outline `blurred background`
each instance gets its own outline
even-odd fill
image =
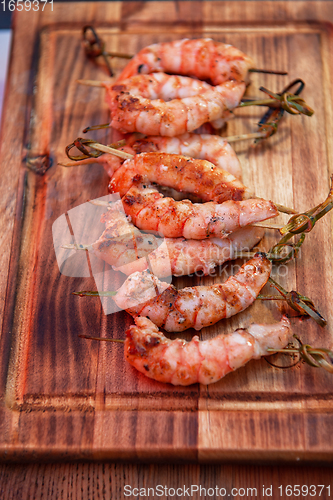
[[[10,27],[11,25],[11,12],[7,11],[1,11],[0,14],[0,125],[1,121],[2,106],[5,88],[6,75],[10,49],[11,33]],[[0,7],[3,8],[3,3]]]

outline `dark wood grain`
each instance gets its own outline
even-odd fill
[[[301,77],[306,81],[305,98],[315,110],[314,117],[286,117],[279,133],[269,142],[254,149],[244,142],[235,146],[242,164],[245,182],[258,194],[304,211],[320,202],[327,195],[332,165],[332,64],[329,56],[333,47],[332,6],[324,2],[114,2],[87,4],[56,4],[53,12],[46,10],[30,17],[25,12],[15,16],[13,49],[2,132],[0,173],[2,246],[0,283],[1,295],[0,312],[3,322],[1,337],[0,458],[14,460],[43,459],[174,460],[205,461],[243,460],[332,461],[332,375],[303,366],[284,371],[272,369],[265,361],[253,362],[210,387],[175,388],[149,380],[124,362],[122,347],[92,343],[78,338],[78,333],[122,337],[132,318],[122,312],[105,316],[98,299],[73,297],[72,291],[95,287],[93,277],[70,277],[59,273],[52,242],[52,224],[57,218],[90,200],[107,194],[107,176],[99,164],[66,169],[56,164],[65,159],[64,147],[82,132],[82,128],[109,120],[101,89],[78,86],[77,79],[105,79],[105,69],[85,60],[80,41],[82,24],[94,23],[111,50],[134,53],[149,43],[183,37],[208,36],[232,43],[252,55],[258,66],[289,70],[288,77],[253,75],[248,94],[257,96],[259,84],[279,92],[292,78]],[[328,327],[323,330],[314,323],[293,321],[295,332],[308,342],[331,347],[333,321],[331,308],[332,256],[331,219],[328,215],[308,238],[297,263],[276,271],[279,281],[289,289],[295,288],[313,298],[328,321]],[[256,303],[250,310],[202,332],[202,339],[256,321],[279,320],[280,312],[276,305]],[[261,111],[238,111],[225,132],[229,135],[251,131]],[[83,238],[91,221],[81,217],[77,231]],[[103,142],[111,140],[107,133],[96,132],[89,135]],[[266,249],[276,240],[268,234],[263,243]],[[116,60],[114,64],[117,72],[125,62]],[[177,285],[188,284],[188,278],[177,280]],[[212,282],[225,276],[223,269],[221,275],[207,280]],[[50,166],[43,175],[39,170],[42,165]],[[114,277],[113,287],[119,286],[119,277]]]
[[[173,489],[180,488],[179,493],[193,490],[192,499],[197,500],[203,498],[205,489],[213,488],[215,495],[211,498],[222,498],[223,489],[227,490],[225,498],[233,492],[233,498],[237,499],[244,498],[244,492],[248,494],[246,498],[267,499],[272,490],[272,498],[288,498],[280,496],[281,486],[283,494],[287,485],[324,485],[320,499],[327,500],[331,497],[329,487],[332,488],[331,469],[323,467],[297,467],[221,465],[213,467],[206,465],[158,465],[101,463],[97,462],[88,464],[79,463],[12,465],[0,465],[0,488],[2,500],[37,499],[46,498],[53,500],[60,498],[85,500],[90,498],[107,500],[127,498],[123,495],[139,487],[144,498],[144,487],[149,494],[145,498],[154,498],[152,492],[159,484],[164,488],[158,490],[160,499],[167,500],[174,498]],[[166,488],[168,494],[163,494]]]

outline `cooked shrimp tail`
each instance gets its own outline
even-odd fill
[[[287,318],[283,317],[280,323],[272,325],[260,325],[254,324],[246,329],[239,329],[226,335],[220,335],[210,340],[200,341],[198,336],[193,337],[190,343],[180,339],[169,340],[161,333],[153,322],[143,317],[137,317],[135,323],[126,333],[125,350],[125,357],[129,363],[146,376],[155,380],[176,385],[190,385],[195,383],[208,384],[216,382],[230,372],[239,368],[251,360],[272,354],[270,349],[277,350],[287,345],[291,338],[291,331],[290,324]]]

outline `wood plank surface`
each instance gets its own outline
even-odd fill
[[[308,486],[311,493],[317,492],[317,497],[326,500],[331,499],[332,481],[331,467],[304,467],[221,465],[212,466],[206,465],[184,465],[180,464],[160,465],[108,463],[90,463],[0,465],[0,488],[2,500],[18,500],[22,498],[29,500],[39,500],[45,497],[49,500],[64,499],[82,500],[97,499],[124,499],[127,492],[127,498],[141,498],[136,493],[141,493],[142,498],[159,498],[166,500],[185,497],[197,500],[201,498],[232,498],[236,500],[243,498],[253,498],[260,500],[271,498],[287,498],[285,492],[294,485],[303,485],[303,492],[307,492],[304,487]],[[323,485],[319,488],[310,490],[311,485]],[[178,497],[173,493],[178,490]],[[308,494],[302,497],[311,498]],[[158,495],[152,495],[157,491]]]
[[[315,110],[314,117],[286,117],[279,133],[267,143],[252,149],[246,142],[235,146],[242,165],[244,180],[257,194],[303,211],[325,199],[333,167],[332,90],[333,7],[324,2],[113,2],[109,3],[57,4],[41,13],[16,13],[12,54],[1,139],[1,272],[0,277],[2,330],[0,340],[0,458],[14,460],[42,459],[179,460],[201,461],[248,460],[331,461],[333,454],[332,431],[332,377],[327,373],[302,365],[289,370],[272,369],[264,360],[251,363],[212,386],[176,388],[149,380],[124,362],[121,346],[91,343],[78,338],[77,333],[98,333],[104,336],[122,337],[131,320],[124,312],[104,316],[99,300],[73,297],[71,291],[94,288],[94,279],[82,270],[82,277],[60,274],[53,247],[52,224],[61,216],[84,204],[87,200],[107,195],[107,176],[100,165],[64,169],[56,164],[65,158],[64,149],[87,126],[108,121],[108,112],[100,89],[78,86],[77,79],[105,79],[105,68],[86,61],[81,45],[81,29],[84,24],[94,24],[110,49],[132,53],[153,42],[188,37],[208,36],[234,44],[252,56],[259,67],[274,67],[288,70],[288,76],[254,75],[247,94],[257,96],[260,84],[278,92],[294,78],[303,78],[306,84],[304,98]],[[332,219],[327,215],[307,238],[297,262],[275,270],[275,275],[287,289],[295,288],[312,298],[329,322],[324,330],[313,322],[293,320],[294,331],[306,342],[332,348]],[[279,319],[281,312],[276,305],[258,303],[240,315],[201,332],[202,339],[260,320],[266,322]],[[250,131],[263,111],[241,111],[225,130],[228,135]],[[228,266],[213,277],[195,279],[196,284],[215,282],[232,272],[232,266]],[[92,222],[81,215],[79,230],[84,235]],[[95,132],[89,135],[102,142],[110,141],[108,133]],[[262,249],[268,249],[275,237],[267,234],[262,244]],[[177,287],[194,283],[189,278],[176,279]],[[112,276],[114,287],[119,286],[119,277]],[[115,61],[117,72],[125,62]],[[182,336],[190,339],[191,331]]]

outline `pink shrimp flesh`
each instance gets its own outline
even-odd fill
[[[147,92],[143,95],[137,95],[135,84],[138,77],[134,77],[134,84],[131,79],[122,81],[117,84],[104,84],[106,91],[106,99],[111,112],[111,127],[122,132],[139,132],[144,134],[174,137],[188,132],[192,132],[205,123],[210,122],[216,128],[221,128],[227,118],[231,116],[230,111],[237,107],[245,91],[245,83],[235,81],[228,81],[216,87],[212,87],[199,94],[170,100],[156,98],[157,92],[149,93],[151,89],[147,85]],[[148,82],[152,81],[152,75],[141,75],[139,78]],[[161,94],[166,97],[165,93]]]
[[[136,153],[147,152],[161,152],[187,156],[197,159],[207,160],[222,169],[230,173],[240,179],[242,175],[240,163],[236,154],[228,142],[221,137],[216,135],[204,134],[194,134],[186,133],[180,136],[171,138],[167,137],[149,136],[132,143],[132,148]]]
[[[257,227],[250,227],[241,229],[231,234],[228,238],[220,239],[216,238],[203,240],[186,240],[182,238],[163,239],[157,238],[152,234],[143,233],[127,220],[126,214],[114,208],[104,215],[103,220],[106,224],[106,228],[103,234],[92,246],[96,255],[114,267],[114,269],[129,274],[149,268],[152,273],[159,277],[174,275],[178,276],[200,272],[204,274],[209,274],[215,266],[220,265],[229,260],[233,259],[235,252],[243,250],[249,250],[259,242],[263,235],[264,229]]]
[[[225,283],[208,286],[200,286],[188,287],[178,291],[173,285],[159,281],[157,277],[146,271],[134,273],[128,277],[117,293],[114,299],[118,307],[124,309],[135,317],[140,316],[147,317],[159,327],[163,327],[168,332],[179,332],[191,328],[198,330],[216,323],[222,319],[230,317],[244,310],[252,304],[270,276],[272,265],[263,253],[258,253],[252,259],[245,263],[235,275],[228,278]]]
[[[171,42],[160,43],[151,45],[143,49],[133,57],[118,77],[118,81],[123,80],[137,74],[145,74],[155,72],[164,72],[174,74],[191,76],[203,80],[211,81],[213,85],[217,85],[229,80],[248,81],[248,70],[254,67],[253,60],[233,46],[207,39],[184,39]]]
[[[217,203],[221,203],[227,200],[241,200],[249,196],[245,186],[236,178],[231,174],[217,167],[206,160],[194,159],[185,156],[165,153],[140,153],[130,160],[126,160],[114,174],[109,185],[110,192],[118,192],[120,196],[124,196],[133,184],[142,183],[155,183],[175,189],[178,191],[194,194],[203,201],[212,201]]]
[[[144,152],[161,152],[192,157],[192,158],[206,160],[212,163],[217,167],[222,169],[230,173],[237,178],[241,180],[242,174],[239,159],[229,143],[217,135],[186,133],[180,136],[173,137],[147,136],[141,139],[137,139],[137,134],[132,134],[127,140],[127,145],[118,149],[134,155]],[[88,163],[97,162],[102,164],[111,178],[114,173],[123,163],[122,159],[114,155],[106,153],[96,159],[83,160],[82,163]]]
[[[211,237],[225,237],[240,228],[277,216],[278,212],[274,204],[263,199],[249,199],[241,201],[234,201],[230,200],[220,204],[214,202],[200,203],[193,203],[188,200],[176,201],[172,198],[165,197],[153,186],[140,186],[133,185],[122,199],[124,211],[139,229],[156,231],[161,235],[170,238],[184,237],[186,239],[203,239]]]
[[[277,350],[283,348],[290,342],[292,334],[289,320],[284,316],[279,323],[271,325],[262,325],[254,324],[246,329],[239,329],[226,335],[222,334],[210,340],[200,341],[198,336],[194,336],[190,342],[179,339],[171,340],[167,338],[160,332],[155,324],[147,318],[139,317],[135,319],[136,326],[132,325],[126,333],[125,350],[125,357],[129,363],[146,376],[158,381],[175,385],[190,385],[195,383],[208,384],[216,382],[230,372],[239,368],[251,360],[272,354],[269,348]]]
[[[123,90],[123,85],[126,85],[126,90],[134,97],[140,96],[151,100],[160,99],[164,101],[170,101],[174,99],[182,99],[187,97],[191,97],[202,94],[214,88],[214,87],[205,82],[184,76],[174,75],[168,75],[164,73],[155,73],[147,75],[137,75],[111,85],[114,90]],[[110,84],[105,84],[109,87]]]
[[[259,243],[264,233],[263,229],[258,227],[246,227],[232,233],[226,238],[211,238],[203,240],[187,240],[183,238],[165,238],[165,245],[162,245],[156,250],[149,255],[149,267],[154,274],[159,277],[168,276],[171,268],[171,274],[175,276],[188,275],[194,273],[199,273],[205,275],[209,275],[217,265],[221,265],[225,262],[234,258],[236,252],[249,250]]]

